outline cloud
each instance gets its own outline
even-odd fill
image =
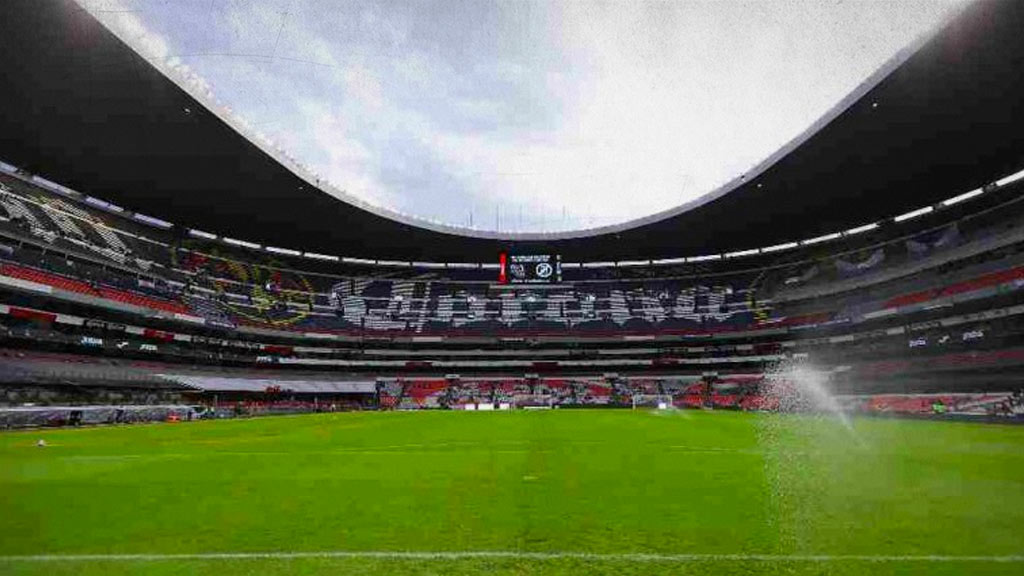
[[[706,193],[755,165],[809,126],[894,53],[956,9],[959,1],[879,2],[684,2],[433,2],[329,3],[307,0],[237,1],[152,3],[79,0],[144,56],[185,79],[255,138],[272,145],[347,194],[399,212],[458,225],[521,230],[573,229],[621,222],[676,206]]]

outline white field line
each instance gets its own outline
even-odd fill
[[[506,441],[490,444],[461,442],[426,444],[406,444],[343,448],[328,450],[301,450],[285,451],[263,450],[219,450],[213,449],[201,452],[159,452],[124,454],[63,454],[56,452],[57,458],[69,460],[94,461],[112,461],[134,459],[172,459],[213,458],[223,456],[234,456],[251,457],[256,456],[279,457],[364,455],[386,455],[407,456],[411,454],[425,454],[452,453],[451,448],[465,449],[474,452],[517,453],[529,453],[552,452],[546,449],[521,449],[532,443],[525,441]],[[597,442],[571,442],[570,445],[585,444],[600,444]],[[724,451],[732,449],[708,449]]]
[[[366,559],[446,561],[472,559],[501,559],[542,561],[570,559],[574,560],[646,563],[733,562],[797,563],[867,562],[878,563],[1023,563],[1024,555],[826,555],[750,554],[692,554],[624,553],[490,551],[326,551],[291,552],[241,552],[162,554],[92,554],[0,556],[0,563],[53,562],[143,562],[305,559]]]
[[[286,457],[346,455],[399,455],[447,453],[451,452],[450,448],[461,448],[473,451],[503,453],[525,453],[552,452],[545,449],[521,449],[531,443],[524,441],[506,441],[490,444],[462,442],[427,444],[405,444],[344,448],[328,450],[301,450],[285,451],[263,450],[219,450],[213,449],[203,452],[165,452],[106,454],[62,454],[57,451],[57,458],[70,460],[95,461],[138,459],[174,459],[207,458],[225,456],[249,456]],[[737,448],[671,445],[664,448],[670,450],[697,453],[738,454],[762,455],[762,450]],[[573,441],[567,445],[595,445],[601,443],[594,441]]]
[[[205,459],[223,457],[284,457],[337,456],[373,455],[397,456],[451,454],[452,450],[416,450],[370,449],[362,450],[352,449],[350,450],[320,451],[282,451],[278,452],[266,451],[220,451],[176,453],[122,454],[98,455],[77,455],[59,456],[58,459],[88,462],[96,462],[130,460],[193,459]],[[474,453],[485,452],[500,454],[516,454],[547,453],[551,450],[535,450],[490,448],[470,451]]]

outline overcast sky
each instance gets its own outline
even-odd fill
[[[557,231],[619,223],[679,205],[704,194],[749,169],[798,135],[901,49],[933,29],[964,2],[951,0],[690,2],[425,0],[367,2],[320,0],[78,0],[147,58],[204,89],[213,106],[228,110],[254,136],[269,142],[350,195],[397,212],[455,225],[506,231]]]

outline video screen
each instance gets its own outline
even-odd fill
[[[561,282],[561,259],[560,255],[542,254],[518,254],[500,253],[499,258],[499,284],[548,284]]]

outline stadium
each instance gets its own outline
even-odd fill
[[[217,99],[184,50],[152,58],[138,23],[186,8],[170,3],[11,0],[0,25],[4,74],[0,115],[0,574],[1021,574],[1024,560],[1024,331],[1024,199],[1024,3],[1010,0],[959,2],[827,104],[826,111],[760,156],[699,194],[634,217],[570,224],[567,208],[531,228],[512,208],[469,211],[466,224],[405,212],[365,198],[291,153],[295,140],[265,137],[243,113]],[[328,66],[285,55],[290,31],[284,24],[257,32],[273,50],[250,61],[325,72]],[[636,157],[598,167],[647,183]],[[204,0],[187,9],[213,19],[221,8]],[[419,158],[396,152],[382,163],[417,165]],[[283,4],[283,19],[317,2]],[[235,62],[249,57],[206,52],[202,58]],[[726,151],[747,136],[723,130]],[[202,27],[178,22],[182,39]],[[437,98],[455,107],[456,89]],[[557,4],[528,4],[546,15]],[[456,204],[440,195],[424,204]],[[527,164],[502,152],[500,162]]]

